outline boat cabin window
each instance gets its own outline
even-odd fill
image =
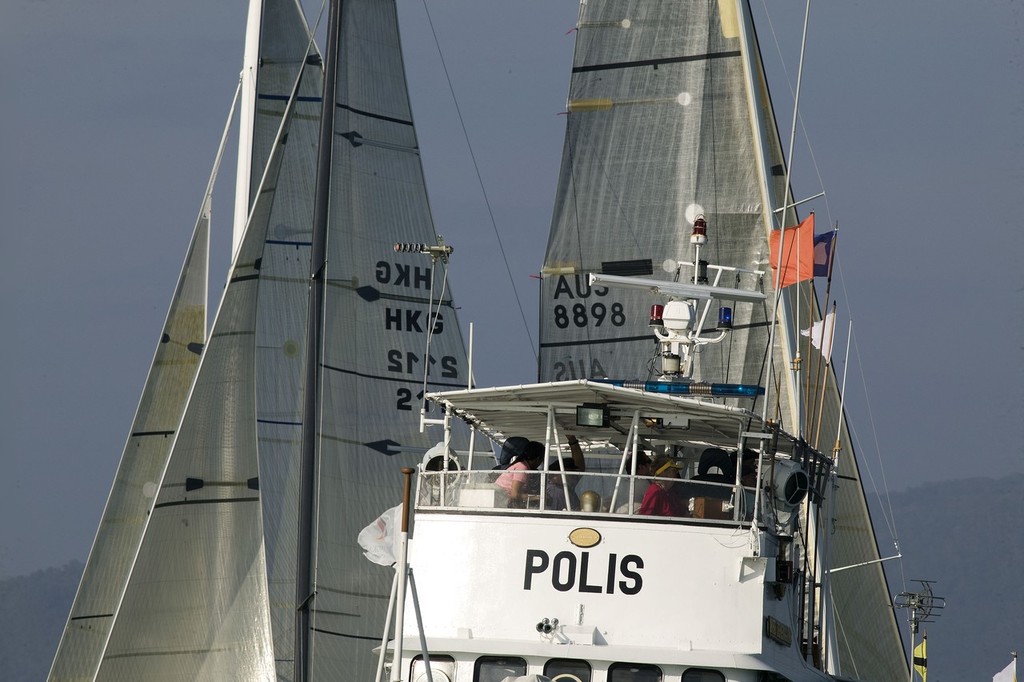
[[[427,667],[422,655],[413,658],[410,678],[411,682],[427,682],[432,678],[434,682],[450,682],[455,679],[455,662],[453,657],[445,655],[431,655],[429,660],[430,678],[427,674]]]
[[[545,664],[544,671],[544,675],[552,680],[552,682],[590,682],[591,678],[591,667],[586,661],[574,659],[551,659]]]
[[[501,682],[507,677],[514,677],[526,675],[528,665],[524,659],[516,657],[506,657],[484,656],[476,660],[473,682]]]
[[[720,672],[715,670],[691,668],[684,672],[682,676],[682,682],[725,682],[725,676]]]
[[[661,669],[657,666],[645,664],[625,663],[614,663],[609,667],[608,674],[608,682],[661,682],[663,678]]]

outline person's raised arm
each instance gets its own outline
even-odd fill
[[[584,472],[586,468],[584,456],[578,440],[576,436],[570,433],[567,437],[568,444],[571,452],[573,462],[578,472]]]

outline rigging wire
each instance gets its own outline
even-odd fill
[[[426,351],[424,357],[424,372],[421,399],[421,406],[426,406],[426,395],[428,391],[428,384],[430,360],[430,355],[429,351],[435,327],[440,316],[448,281],[448,268],[446,262],[441,269],[443,271],[441,291],[435,308],[432,300],[428,302],[428,309]],[[431,287],[429,296],[432,299],[434,273],[437,268],[438,259],[433,259],[431,271]]]
[[[767,7],[767,0],[762,0],[765,16],[770,29],[779,59],[781,69],[785,77],[785,81],[791,95],[795,95],[791,79],[782,56],[782,50],[772,22],[770,13]],[[825,185],[816,159],[811,141],[802,116],[798,114],[798,122],[820,187],[824,190]],[[827,193],[823,193],[826,216],[830,225],[835,223],[831,211]]]
[[[877,429],[871,408],[867,385],[856,336],[853,334],[853,342],[867,408],[868,417],[875,443],[875,453],[878,460],[878,465],[884,488],[880,489],[875,482],[870,467],[867,472],[875,489],[875,495],[883,514],[888,529],[894,542],[898,546],[898,536],[892,507],[891,496],[889,492],[877,436]],[[777,52],[786,84],[793,94],[793,86],[782,56],[782,49],[767,6],[767,0],[762,0],[763,9]],[[799,125],[820,187],[824,188],[824,183],[811,140],[802,117],[798,115]],[[852,318],[853,307],[850,302],[841,263],[837,261],[836,265],[839,272],[839,281],[842,291],[844,303]],[[834,224],[827,192],[823,196],[829,224]],[[860,441],[855,437],[854,429],[850,426],[851,441]],[[903,569],[902,561],[900,562],[901,574]],[[880,490],[884,490],[884,496]]]
[[[422,0],[424,10],[452,99],[463,135],[483,198],[490,222],[493,229],[512,290],[522,321],[524,330],[528,337],[531,349],[537,362],[539,362],[537,347],[534,341],[511,269],[482,176],[455,92],[441,46],[427,4],[427,0]]]
[[[871,467],[866,467],[868,476],[874,488],[875,496],[882,511],[885,522],[897,552],[900,553],[898,532],[885,469],[881,454],[876,422],[873,415],[872,403],[856,334],[854,334],[851,327],[852,342],[864,397],[865,408],[867,412],[878,470],[881,478],[882,488],[877,485]],[[852,439],[855,444],[855,450],[867,451],[860,446],[860,440],[851,425],[847,425]],[[838,269],[840,274],[839,281],[842,288],[844,297],[849,307],[849,302],[844,279],[842,275],[842,265],[837,262]],[[901,582],[906,588],[907,580],[904,571],[903,561],[899,562],[901,574]],[[880,490],[885,491],[883,496]]]

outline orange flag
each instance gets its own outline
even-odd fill
[[[814,275],[814,213],[812,213],[796,227],[785,228],[785,242],[783,246],[785,252],[782,259],[782,277],[780,287],[785,287],[805,280],[812,279]],[[773,230],[770,235],[770,262],[774,276],[779,264],[779,244],[782,234],[782,230]]]

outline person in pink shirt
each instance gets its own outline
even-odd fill
[[[530,441],[522,455],[516,457],[511,465],[495,480],[495,484],[507,493],[508,507],[519,508],[526,507],[527,496],[531,494],[536,495],[539,484],[537,477],[529,475],[527,471],[536,470],[543,461],[545,449],[543,444],[536,441]]]

